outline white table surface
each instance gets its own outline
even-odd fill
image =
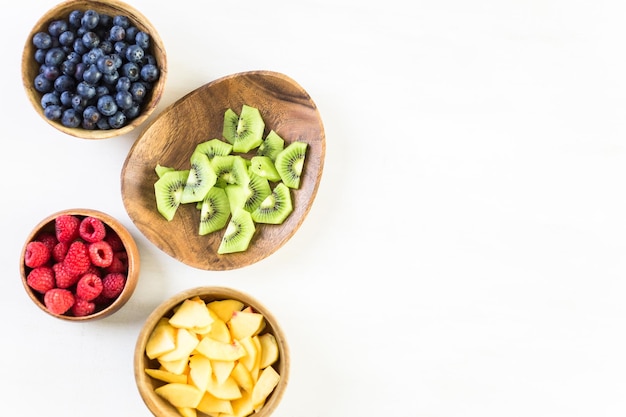
[[[120,195],[120,172],[129,149],[141,131],[105,141],[80,140],[58,132],[39,118],[26,99],[20,80],[21,50],[31,27],[56,1],[26,0],[8,3],[0,26],[2,46],[0,119],[3,127],[0,269],[3,273],[0,402],[3,410],[22,416],[151,416],[136,390],[132,366],[132,350],[145,317],[163,300],[184,289],[204,285],[222,285],[243,290],[264,302],[278,317],[287,334],[292,356],[290,384],[275,417],[415,416],[420,417],[528,417],[623,416],[626,412],[626,279],[626,24],[626,3],[620,1],[508,0],[385,2],[307,1],[132,1],[159,30],[168,52],[169,72],[165,94],[155,114],[195,88],[225,75],[263,68],[287,74],[305,88],[316,103],[324,121],[327,151],[318,197],[301,228],[285,246],[266,259],[240,270],[217,272],[193,269],[167,256],[145,238],[128,217]],[[23,240],[36,222],[54,211],[74,207],[96,208],[118,217],[137,239],[141,257],[141,277],[133,298],[118,314],[97,323],[78,324],[51,319],[29,303],[19,280],[18,262]]]

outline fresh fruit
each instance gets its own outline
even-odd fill
[[[269,156],[258,155],[251,158],[250,172],[267,179],[268,181],[277,182],[281,180],[280,174],[278,172],[275,167],[274,162]]]
[[[169,221],[172,220],[181,202],[183,193],[189,174],[189,170],[174,170],[166,172],[156,181],[154,185],[157,207],[160,214]]]
[[[224,189],[217,187],[212,187],[208,192],[201,203],[200,212],[200,221],[198,233],[201,235],[205,235],[221,229],[226,226],[230,215],[229,201]]]
[[[24,251],[24,264],[27,284],[51,313],[77,317],[88,315],[106,308],[119,296],[125,285],[128,266],[126,250],[118,234],[110,227],[94,217],[64,214],[56,217],[51,224],[52,229],[41,232],[30,242],[26,244]],[[39,267],[29,266],[30,261],[29,247],[32,251],[34,241],[38,243],[37,248],[41,248],[40,244],[44,244],[46,248],[51,248],[49,260]],[[116,272],[110,272],[114,259]],[[68,308],[69,300],[74,300]],[[94,240],[91,244],[86,238]],[[67,292],[73,296],[68,298]]]
[[[213,300],[206,303],[197,296],[180,302],[167,317],[161,317],[148,337],[145,354],[152,361],[145,370],[145,374],[161,382],[155,389],[155,393],[170,403],[184,417],[203,413],[210,416],[232,416],[245,417],[261,409],[280,381],[280,376],[275,365],[279,358],[279,349],[275,336],[265,330],[266,324],[264,316],[234,299]],[[213,326],[220,326],[221,322],[229,335],[226,341],[220,341],[210,335]],[[170,323],[182,320],[186,328],[176,328]],[[212,321],[206,330],[206,310],[211,314]],[[189,329],[203,329],[209,333],[201,334]],[[181,359],[166,360],[174,357]],[[184,338],[179,337],[188,332]],[[181,356],[184,351],[189,353]]]
[[[245,251],[248,247],[251,241],[255,231],[255,226],[250,213],[244,209],[241,208],[236,210],[232,215],[229,221],[217,251],[218,254],[232,253]]]
[[[265,124],[263,119],[258,109],[244,104],[238,116],[231,108],[226,110],[224,116],[223,135],[226,140],[233,145],[233,151],[238,152],[245,153],[258,146],[262,143]]]
[[[191,155],[190,162],[191,166],[183,190],[180,202],[182,204],[201,201],[203,200],[207,193],[213,186],[217,180],[217,176],[211,165],[208,157],[205,153],[199,152],[195,152]]]
[[[34,268],[42,266],[47,263],[50,259],[52,255],[51,251],[46,244],[40,241],[32,241],[27,244],[24,259],[26,267]]]
[[[273,161],[275,161],[276,157],[284,148],[285,140],[272,129],[267,135],[263,141],[259,146],[257,150],[257,156],[265,156],[269,157]]]
[[[284,184],[291,188],[298,189],[300,185],[300,179],[303,172],[304,163],[306,156],[306,152],[308,145],[306,142],[296,141],[286,146],[276,157],[275,166]]]
[[[216,138],[203,142],[197,145],[195,150],[199,152],[203,153],[207,156],[210,161],[216,156],[225,156],[231,154],[233,148],[232,144],[228,143]]]
[[[274,224],[281,224],[293,210],[290,189],[283,183],[278,183],[271,192],[259,205],[251,214],[253,221],[257,223]]]

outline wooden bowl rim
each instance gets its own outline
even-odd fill
[[[39,309],[51,316],[60,319],[72,322],[82,322],[102,319],[111,315],[121,309],[128,301],[134,292],[138,282],[140,269],[140,258],[138,248],[134,239],[128,230],[122,225],[120,221],[108,214],[99,210],[83,208],[73,208],[58,211],[45,217],[32,228],[27,237],[22,247],[20,255],[20,262],[19,269],[23,286],[28,296]],[[27,283],[26,276],[26,267],[24,261],[26,247],[30,241],[34,239],[40,231],[46,228],[50,228],[56,217],[67,214],[82,216],[93,216],[99,218],[108,226],[117,233],[124,245],[128,256],[128,268],[126,284],[121,294],[107,307],[91,315],[78,317],[66,315],[61,315],[50,312],[40,300]]]
[[[279,364],[278,369],[281,376],[279,383],[267,400],[261,410],[250,415],[252,417],[268,417],[275,411],[284,395],[289,382],[290,360],[290,351],[282,328],[273,313],[261,302],[249,294],[243,291],[223,286],[200,286],[181,291],[165,300],[154,309],[146,319],[136,341],[134,355],[134,374],[137,388],[146,406],[156,417],[180,417],[179,413],[163,399],[158,396],[154,391],[151,384],[151,379],[144,370],[149,359],[145,355],[145,347],[152,330],[160,318],[171,313],[173,308],[185,300],[199,295],[204,301],[233,298],[239,300],[264,315],[267,325],[278,342],[279,350]]]
[[[123,135],[135,129],[144,123],[156,109],[163,95],[167,79],[167,57],[162,38],[156,28],[146,16],[132,5],[118,0],[64,0],[46,11],[37,21],[30,31],[24,44],[21,73],[23,87],[29,101],[36,112],[43,120],[56,129],[66,134],[80,139],[95,140],[106,139]],[[34,48],[32,44],[33,35],[47,26],[52,19],[66,15],[75,8],[86,10],[93,9],[98,11],[107,10],[117,10],[125,12],[140,29],[145,30],[151,35],[152,41],[151,49],[157,61],[160,72],[160,78],[153,87],[149,101],[145,102],[142,113],[125,126],[117,129],[99,130],[101,129],[90,130],[79,128],[71,128],[64,126],[59,122],[51,120],[46,117],[40,104],[41,93],[34,89],[32,76],[37,73],[29,68],[38,69],[38,65],[33,59]]]

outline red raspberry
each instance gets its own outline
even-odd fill
[[[85,273],[86,274],[88,273],[93,274],[99,277],[100,279],[102,276],[102,270],[96,266],[92,264],[90,266]]]
[[[79,235],[79,230],[80,220],[78,217],[71,215],[59,215],[55,220],[55,230],[56,236],[58,241],[63,242],[69,243],[76,239]]]
[[[108,229],[108,230],[104,240],[109,243],[111,247],[114,252],[123,251],[125,250],[124,244],[119,236],[116,232],[109,228]]]
[[[104,276],[102,281],[103,287],[102,293],[103,297],[109,299],[113,299],[119,296],[123,289],[125,285],[126,281],[126,276],[121,273],[110,273]]]
[[[63,261],[64,266],[70,275],[77,276],[82,274],[87,271],[91,263],[87,247],[84,242],[78,240],[71,243],[67,253]]]
[[[55,234],[51,232],[47,231],[42,231],[36,236],[35,240],[42,242],[47,246],[50,251],[51,251],[58,241]]]
[[[94,312],[96,306],[93,302],[76,297],[74,304],[71,309],[73,316],[80,317],[88,316]]]
[[[106,273],[126,273],[128,270],[128,254],[124,251],[113,252],[113,258],[112,262],[110,266],[105,268]]]
[[[42,294],[55,287],[55,275],[52,267],[42,266],[34,269],[29,272],[27,276],[27,283],[29,287],[38,292]]]
[[[66,289],[54,288],[45,293],[44,298],[44,303],[48,310],[54,314],[60,315],[66,313],[74,304],[75,298],[71,291]]]
[[[106,231],[104,223],[99,219],[91,216],[87,216],[80,222],[79,229],[79,234],[81,238],[88,242],[95,242],[100,241],[106,236]]]
[[[43,265],[47,263],[51,257],[51,253],[46,244],[40,241],[30,241],[26,246],[25,250],[24,259],[25,265],[31,268],[35,268]]]
[[[59,288],[68,288],[75,284],[81,275],[74,275],[69,273],[66,268],[63,262],[60,262],[53,265],[52,268],[54,272],[56,285]]]
[[[52,257],[56,262],[60,262],[63,261],[66,255],[70,245],[68,242],[59,242],[53,247],[52,252]]]
[[[86,273],[78,280],[75,293],[78,298],[88,301],[92,301],[93,300],[100,295],[103,289],[103,284],[101,279],[98,275],[90,273]]]
[[[92,264],[98,267],[109,267],[113,261],[113,251],[110,245],[105,241],[97,241],[99,242],[90,243],[88,247],[89,256]]]

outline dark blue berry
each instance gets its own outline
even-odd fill
[[[118,108],[113,97],[110,95],[105,95],[98,98],[97,104],[97,108],[103,116],[111,116],[115,114],[118,110]]]
[[[140,78],[140,70],[139,66],[135,63],[131,62],[126,62],[122,67],[121,75],[127,77],[132,81],[130,82],[138,81]]]
[[[144,50],[139,45],[135,44],[130,44],[126,50],[126,54],[125,56],[128,61],[133,63],[137,63],[141,61],[143,58],[145,54]]]
[[[69,28],[67,21],[63,20],[54,20],[49,24],[48,29],[48,33],[53,37],[58,37],[64,32],[68,30]]]
[[[45,63],[45,57],[47,53],[47,49],[37,49],[35,52],[35,56],[34,56],[37,63],[41,64]]]
[[[90,84],[84,81],[82,81],[77,84],[76,89],[77,95],[78,95],[87,99],[90,99],[96,96],[97,93],[96,88],[93,84]]]
[[[107,40],[101,40],[101,41],[98,47],[102,50],[104,54],[110,54],[114,51],[112,42]]]
[[[96,87],[96,97],[100,97],[105,95],[109,95],[112,93],[109,88],[105,85],[100,85]]]
[[[51,47],[52,47],[52,38],[49,33],[43,32],[36,32],[32,38],[32,42],[35,47],[39,49],[47,49]]]
[[[54,89],[61,93],[65,91],[70,91],[75,89],[76,83],[74,78],[70,76],[62,74],[54,82]]]
[[[81,62],[80,62],[76,64],[76,70],[74,76],[78,81],[83,80],[83,76],[85,71],[88,67],[88,65]]]
[[[129,91],[131,86],[132,85],[130,79],[127,77],[123,76],[119,78],[118,79],[115,88],[116,91]]]
[[[34,82],[34,88],[38,91],[43,93],[52,91],[53,87],[53,83],[51,80],[47,79],[43,73],[40,73],[35,77]]]
[[[75,94],[69,91],[62,91],[60,95],[60,100],[62,105],[66,107],[71,107],[72,105],[72,99],[74,95]]]
[[[41,99],[40,102],[42,107],[45,108],[51,105],[55,105],[60,106],[61,102],[59,96],[53,92],[50,92],[43,94]]]
[[[88,49],[84,44],[81,37],[77,38],[76,38],[73,44],[74,51],[78,53],[78,54],[82,56],[84,54],[89,51],[89,47]]]
[[[99,70],[105,75],[110,75],[114,73],[117,69],[115,60],[111,56],[107,55],[103,55],[97,58],[96,64]]]
[[[63,46],[73,46],[73,45],[75,38],[75,33],[69,30],[64,32],[59,35],[59,43]]]
[[[123,127],[126,123],[127,119],[125,114],[121,111],[117,111],[116,113],[108,118],[108,122],[111,128],[119,128]]]
[[[141,79],[146,82],[151,83],[155,82],[159,77],[159,70],[157,66],[153,64],[145,64],[141,69]]]
[[[85,70],[83,74],[83,80],[90,84],[94,85],[98,83],[102,77],[102,72],[100,72],[97,66],[98,65],[93,64],[88,66]]]
[[[133,104],[129,109],[123,110],[127,117],[127,120],[131,120],[139,116],[141,109],[140,105],[137,103],[133,103]]]
[[[129,43],[133,43],[134,40],[136,35],[139,31],[139,29],[135,26],[131,26],[126,29],[126,38]]]
[[[77,94],[72,97],[72,108],[76,110],[78,112],[82,114],[83,110],[85,109],[88,104],[88,99]]]
[[[135,36],[135,43],[141,47],[145,50],[149,48],[150,44],[150,36],[147,32],[141,31],[139,31]]]
[[[40,68],[40,72],[44,75],[44,77],[49,80],[52,81],[56,80],[61,73],[60,68],[56,66],[52,66],[43,64]]]
[[[133,99],[132,94],[128,91],[118,91],[115,96],[115,101],[118,107],[123,110],[129,109],[133,104]]]
[[[114,42],[122,41],[125,39],[126,35],[126,31],[124,27],[117,25],[115,25],[110,28],[108,39],[112,42],[116,43]]]
[[[112,20],[113,24],[114,25],[119,26],[125,29],[129,27],[130,25],[130,20],[127,16],[123,15],[115,15]]]
[[[54,120],[58,120],[62,117],[63,111],[63,110],[62,106],[53,104],[48,106],[44,108],[44,115],[47,119]]]
[[[103,130],[107,130],[111,129],[111,127],[108,122],[108,117],[102,117],[99,121],[98,119],[97,125],[98,129]]]
[[[45,57],[45,64],[49,66],[58,66],[64,61],[66,57],[66,53],[61,48],[57,47],[52,47],[54,48],[49,49]]]
[[[146,86],[143,82],[136,82],[131,85],[130,91],[134,101],[141,103],[143,101],[147,94],[148,90]]]
[[[62,62],[59,68],[63,74],[69,75],[71,76],[75,76],[76,70],[76,64],[73,62],[69,60],[64,60],[66,61]]]
[[[64,126],[72,128],[78,127],[81,123],[81,120],[79,112],[72,108],[67,108],[63,113],[61,118],[61,122]]]
[[[103,74],[102,78],[103,82],[109,85],[112,85],[114,90],[114,85],[116,85],[117,81],[118,80],[120,76],[118,71],[117,70],[110,74]]]
[[[88,120],[94,123],[94,124],[98,122],[102,116],[95,105],[88,105],[84,110],[82,115],[83,119],[84,120]]]
[[[100,17],[98,12],[94,10],[88,10],[86,11],[85,11],[81,19],[81,26],[89,30],[95,29],[99,22],[99,17]]]
[[[74,10],[69,13],[68,17],[68,21],[71,27],[75,29],[80,27],[81,25],[81,21],[83,14],[84,13],[80,10]]]
[[[81,38],[83,43],[85,47],[92,50],[98,46],[100,42],[100,38],[95,32],[89,31],[84,34]]]

